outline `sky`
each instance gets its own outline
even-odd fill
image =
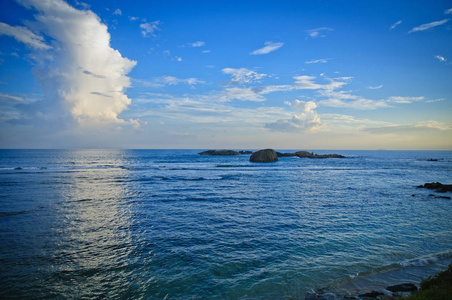
[[[293,149],[302,150],[323,149],[378,150],[452,150],[452,2],[439,0],[299,1],[243,1],[102,0],[0,0],[0,148],[116,148],[139,149]]]

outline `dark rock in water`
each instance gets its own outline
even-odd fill
[[[291,157],[296,156],[295,153],[288,153],[276,152],[278,157]]]
[[[390,286],[389,285],[386,289],[392,292],[411,292],[416,291],[418,290],[417,286],[411,283],[403,283],[405,284],[401,284]]]
[[[239,152],[231,150],[206,150],[208,151],[204,151],[197,154],[201,155],[205,155],[222,156],[226,156],[239,155]]]
[[[359,297],[366,297],[375,299],[380,296],[383,296],[384,294],[384,293],[376,291],[371,291],[373,292],[369,292],[364,294],[359,295]]]
[[[433,190],[436,190],[436,192],[443,193],[448,192],[452,192],[452,185],[450,184],[446,185],[438,182],[433,182],[429,183],[426,183],[423,185],[418,186],[418,188],[425,188]]]
[[[450,201],[451,197],[445,196],[435,196],[435,198],[442,199],[449,199]]]
[[[296,156],[302,158],[345,158],[347,157],[337,154],[325,154],[321,155],[306,151],[298,151],[294,153],[285,153],[277,152],[278,157],[289,157]]]
[[[273,162],[278,160],[278,157],[276,151],[272,149],[263,149],[265,150],[260,150],[256,152],[253,153],[250,157],[250,161],[253,162]]]
[[[254,152],[246,150],[241,150],[240,152],[239,150],[239,154],[251,154]]]

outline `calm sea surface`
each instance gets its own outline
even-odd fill
[[[452,260],[452,200],[428,196],[434,192],[415,187],[428,182],[452,183],[452,152],[420,151],[313,151],[317,153],[336,153],[346,155],[347,159],[304,159],[289,157],[267,164],[249,163],[249,155],[226,157],[197,155],[197,150],[0,150],[0,298],[34,299],[47,298],[222,299],[303,299],[305,293],[317,288],[328,286],[335,288],[362,288],[364,284],[377,284],[380,280],[395,281],[401,278],[411,281],[443,268]]]

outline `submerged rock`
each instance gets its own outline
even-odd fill
[[[272,149],[263,149],[265,150],[260,150],[256,152],[253,153],[250,157],[250,161],[253,162],[271,162],[278,161],[278,157],[276,151]]]
[[[389,285],[386,289],[394,293],[399,292],[411,292],[416,291],[418,290],[417,286],[412,283],[405,283],[396,285],[390,286]]]
[[[201,155],[205,155],[222,156],[226,156],[239,155],[240,153],[236,151],[232,150],[206,150],[208,151],[204,151],[197,154]]]

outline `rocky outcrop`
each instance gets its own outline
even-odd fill
[[[439,193],[452,192],[452,185],[450,184],[447,185],[439,183],[440,182],[432,182],[430,183],[426,183],[423,185],[418,186],[418,188],[424,188],[432,190],[437,190],[435,191]]]
[[[263,149],[265,150],[260,150],[256,152],[253,153],[250,157],[250,161],[253,162],[273,162],[278,160],[278,157],[276,151],[272,149]]]
[[[239,151],[239,154],[251,154],[254,152],[247,150],[243,150]]]
[[[220,156],[226,156],[239,155],[240,153],[236,151],[232,150],[206,150],[208,151],[204,151],[197,154],[201,155],[205,155]]]
[[[411,292],[416,291],[418,290],[417,286],[412,283],[405,283],[396,285],[390,286],[389,285],[386,289],[394,293],[401,292]]]
[[[321,159],[326,158],[345,158],[347,157],[337,154],[316,154],[312,152],[304,151],[298,151],[294,153],[285,153],[277,152],[278,157],[291,157],[296,156],[302,158],[317,158]]]

